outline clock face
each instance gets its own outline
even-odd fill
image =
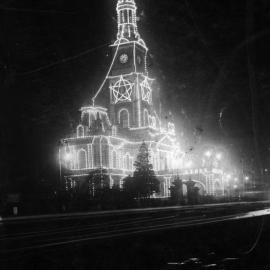
[[[123,65],[124,64],[128,62],[128,55],[126,54],[122,54],[120,57],[120,61]]]

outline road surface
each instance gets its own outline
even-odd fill
[[[94,212],[38,216],[10,218],[3,218],[0,222],[0,255],[9,255],[46,248],[58,247],[80,243],[87,243],[94,241],[105,239],[110,239],[142,234],[147,234],[160,231],[171,230],[189,227],[225,222],[234,222],[238,220],[257,218],[270,215],[270,201],[263,202],[215,204],[213,205],[202,205],[181,207],[181,206],[157,208],[138,209]]]

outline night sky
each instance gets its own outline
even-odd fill
[[[268,52],[270,47],[270,5],[268,0],[137,0],[139,20],[139,30],[149,49],[149,63],[150,75],[156,79],[154,92],[161,98],[163,111],[173,113],[179,134],[184,133],[183,139],[189,137],[186,146],[196,144],[198,134],[204,142],[213,142],[224,145],[233,151],[238,158],[255,159],[258,168],[269,166],[270,132],[269,122],[270,110],[270,72]],[[91,98],[104,78],[111,60],[111,53],[108,45],[114,41],[116,36],[116,0],[40,0],[36,1],[18,0],[2,0],[0,6],[0,37],[1,55],[0,59],[1,101],[0,163],[3,181],[22,182],[39,179],[57,172],[57,149],[59,140],[74,131],[80,116],[78,110],[82,105],[89,104]]]

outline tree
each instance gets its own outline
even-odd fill
[[[106,170],[102,169],[96,169],[89,174],[88,183],[88,187],[90,195],[94,198],[95,197],[100,196],[100,193],[103,193],[105,190],[110,189],[110,181],[109,176]]]
[[[183,181],[178,177],[177,177],[172,184],[172,186],[170,188],[171,194],[171,198],[174,203],[181,203],[183,200]]]
[[[158,193],[160,190],[160,183],[158,179],[155,175],[152,164],[150,164],[149,160],[150,156],[147,145],[144,142],[140,147],[136,162],[134,163],[135,171],[133,177],[130,176],[125,179],[124,184],[124,190],[132,196],[138,198],[150,198],[154,193]]]
[[[187,184],[187,191],[188,203],[191,204],[197,204],[199,201],[199,189],[200,188],[196,187],[196,183],[190,179],[187,183],[186,186]]]

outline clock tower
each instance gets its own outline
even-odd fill
[[[111,45],[113,58],[106,80],[101,87],[106,89],[100,89],[92,102],[100,104],[102,101],[99,96],[99,92],[107,92],[106,100],[110,102],[105,105],[109,107],[109,114],[110,120],[113,126],[120,131],[139,129],[157,128],[157,119],[153,108],[152,99],[152,89],[151,87],[153,80],[148,77],[147,60],[148,48],[138,32],[137,21],[137,8],[134,0],[118,0],[117,9],[117,21],[118,29],[116,41]],[[104,94],[102,96],[104,101]]]

